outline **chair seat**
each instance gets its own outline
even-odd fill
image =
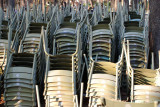
[[[75,35],[75,33],[76,33],[74,28],[60,28],[62,29],[58,29],[56,33],[56,35],[59,34],[68,34]]]
[[[32,68],[24,67],[10,67],[8,72],[11,73],[32,73],[33,68],[32,70]],[[25,60],[24,58],[23,60]],[[31,60],[32,60],[32,59],[31,58]]]
[[[31,93],[25,92],[16,92],[18,93],[14,92],[8,92],[7,94],[6,92],[6,97],[12,96],[23,97],[21,96],[26,97],[30,97],[31,99],[34,95],[35,97],[34,93],[30,92]]]
[[[71,104],[74,100],[74,98],[70,98],[72,99],[68,98],[52,98],[54,99],[50,98],[50,102],[71,102]]]
[[[159,86],[155,86],[145,85],[134,85],[134,90],[147,90],[151,91],[160,92],[160,87]]]
[[[31,79],[32,80],[26,79],[24,79],[20,78],[22,79],[16,78],[17,79],[13,78],[11,79],[5,79],[4,83],[22,83],[29,84],[33,84],[33,80]]]
[[[50,95],[50,97],[49,95],[50,99],[63,98],[64,98],[67,99],[65,98],[72,99],[75,97],[72,95]],[[46,95],[45,98],[46,99],[47,99]]]
[[[26,37],[24,41],[26,42],[29,41],[35,41],[39,42],[40,40],[40,38],[27,37]]]
[[[72,83],[72,78],[70,77],[62,76],[59,76],[55,77],[48,77],[47,80],[48,83],[55,82],[61,82]]]
[[[147,90],[148,91],[142,90],[143,91],[139,90],[141,91],[138,90],[136,91],[134,91],[134,96],[141,96],[145,95],[159,97],[160,99],[160,93],[158,92],[149,91]]]
[[[61,28],[74,28],[75,29],[77,25],[76,23],[65,22],[61,24],[60,27]]]
[[[89,93],[89,97],[97,97],[98,96],[103,97],[107,96],[108,98],[113,99],[115,98],[115,94],[106,93],[100,92],[96,92],[98,93]]]
[[[108,74],[101,74],[95,73],[97,74],[93,74],[92,77],[94,79],[102,79],[102,78],[106,80],[108,80],[115,81],[116,79],[116,77],[112,75]]]
[[[73,43],[75,42],[75,38],[72,38],[65,37],[57,39],[56,38],[56,42],[72,42],[70,43],[74,42]]]
[[[50,77],[55,76],[67,76],[71,77],[72,75],[72,71],[66,70],[52,70],[48,72],[48,75],[49,77],[52,76]]]
[[[68,82],[50,82],[52,83],[47,83],[48,88],[49,87],[56,86],[61,86],[72,87],[74,85],[72,83]]]
[[[99,24],[97,25],[92,27],[93,32],[94,30],[103,29],[110,29],[109,26],[110,25],[104,24]]]
[[[73,95],[73,92],[71,91],[48,91],[50,92],[47,91],[46,95],[49,95],[47,96],[52,95]]]
[[[103,84],[90,84],[90,89],[98,88],[103,89],[109,88],[110,89],[115,90],[115,87],[110,85],[105,84],[101,83]]]
[[[50,106],[53,107],[53,106],[55,107],[58,106],[56,107],[62,106],[69,107],[73,107],[74,105],[74,103],[68,102],[50,102]]]
[[[95,60],[97,56],[97,61],[110,61],[111,60],[110,56],[104,55],[98,55],[98,58],[97,55],[92,55],[92,58]]]
[[[5,79],[22,79],[20,78],[24,79],[23,78],[31,80],[32,78],[33,80],[33,78],[31,73],[18,73],[14,72],[16,73],[9,73],[7,74],[7,78]]]
[[[101,35],[96,35],[91,38],[94,40],[106,38],[104,39],[112,39],[113,38],[112,35],[109,35],[103,34]]]
[[[113,86],[115,86],[115,82],[113,81],[101,79],[92,79],[91,82],[91,84],[105,84]]]
[[[57,86],[55,87],[48,87],[46,91],[49,91],[47,92],[52,91],[58,91],[56,90],[63,91],[72,91],[72,87],[67,87],[61,86]]]
[[[18,87],[30,88],[31,90],[33,87],[33,85],[31,84],[22,83],[16,82],[18,83],[7,83],[5,87],[7,88]]]
[[[106,52],[100,51],[101,52],[97,51],[96,52],[92,52],[92,56],[97,56],[95,55],[102,56],[110,56],[110,52]]]
[[[41,35],[38,33],[30,33],[26,35],[26,38],[34,38],[32,37],[36,38],[40,38]]]
[[[6,88],[6,92],[5,90],[6,93],[9,92],[7,93],[12,92],[21,92],[30,93],[34,92],[35,88],[34,90],[34,87],[32,88],[18,87],[13,87],[9,88]]]
[[[20,97],[11,96],[4,99],[7,101],[15,101],[19,100],[24,101],[35,101],[31,98],[22,96]]]
[[[110,94],[114,96],[115,94],[115,90],[105,89],[106,90],[102,89],[90,89],[89,92],[91,94],[96,93],[100,93],[109,94],[110,96]]]
[[[35,102],[27,101],[22,101],[24,100],[20,101],[18,100],[16,101],[7,101],[6,104],[8,106],[14,106],[12,105],[17,106],[35,106]]]
[[[157,70],[156,72],[156,70],[146,69],[134,69],[134,72],[144,76],[153,78],[156,77]]]

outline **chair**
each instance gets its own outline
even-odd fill
[[[79,89],[78,85],[81,79],[81,71],[80,73],[81,67],[81,59],[82,55],[80,50],[81,48],[81,36],[79,32],[81,31],[80,29],[80,25],[75,23],[65,22],[61,24],[60,24],[57,29],[54,36],[53,51],[53,55],[49,54],[49,52],[47,52],[47,45],[44,40],[43,42],[44,46],[44,50],[47,58],[46,61],[46,70],[44,83],[44,87],[45,87],[43,95],[46,102],[46,107],[47,105],[54,106],[76,106],[78,103],[76,96],[78,88]],[[44,30],[43,33],[43,41],[45,37],[45,35]]]
[[[121,99],[120,94],[121,75],[122,73],[121,74],[123,67],[123,62],[124,52],[122,52],[121,57],[119,61],[120,62],[115,63],[104,61],[97,61],[92,60],[91,64],[91,68],[90,68],[88,81],[87,86],[86,96],[89,97],[89,107],[92,106],[104,106],[103,104],[103,100],[110,99],[116,100]]]
[[[127,54],[126,58],[127,66],[127,78],[129,86],[131,91],[130,95],[131,99],[131,102],[140,103],[153,103],[155,101],[159,101],[160,99],[159,92],[158,90],[160,89],[159,84],[158,77],[159,79],[159,68],[158,70],[154,70],[143,68],[133,68],[131,67],[131,63],[129,58],[130,54],[128,50],[130,50],[128,45],[127,48],[124,48]]]
[[[36,64],[37,60],[36,59],[36,55],[32,54],[24,53],[19,53],[17,54],[11,54],[10,59],[9,57],[9,62],[7,67],[4,79],[4,96],[5,106],[36,106],[35,85],[36,83],[36,77],[37,79],[36,72],[37,68]]]

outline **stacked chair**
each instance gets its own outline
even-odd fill
[[[12,46],[16,48],[17,48],[16,45],[18,43],[13,44],[13,43],[15,40],[17,31],[15,30],[20,26],[18,25],[17,25],[19,16],[18,13],[14,15],[13,18],[10,19],[10,21],[5,19],[4,17],[5,16],[1,17],[0,34],[0,51],[1,49],[0,54],[0,68],[1,66],[0,70],[1,74],[0,73],[1,77],[0,75],[1,86],[1,90],[0,88],[1,93],[3,93],[3,86],[4,82],[3,81],[6,68],[9,56],[9,50],[15,51],[14,50],[12,47]],[[0,14],[2,15],[4,14]]]
[[[147,66],[148,51],[147,47],[148,41],[147,37],[145,35],[145,28],[143,27],[138,27],[140,26],[138,22],[125,22],[124,25],[125,25],[124,30],[124,34],[122,38],[122,40],[125,39],[126,41],[126,45],[128,40],[128,42],[130,51],[130,56],[131,66],[134,68],[146,68]]]
[[[136,11],[132,11],[128,12],[129,17],[129,21],[138,22],[139,22],[141,26],[144,26],[145,18],[145,6],[143,6],[142,8],[141,6],[141,11],[140,12]]]
[[[75,100],[74,91],[76,87],[75,86],[74,82],[75,82],[74,78],[76,78],[74,72],[76,71],[72,71],[72,58],[71,56],[63,55],[60,55],[56,56],[52,56],[48,57],[47,62],[48,62],[46,68],[47,66],[47,69],[45,77],[45,82],[44,97],[46,102],[46,106],[48,105],[52,107],[55,106],[74,106],[75,104]]]
[[[35,85],[37,84],[41,84],[43,78],[42,78],[44,73],[42,72],[43,68],[42,62],[43,58],[42,53],[42,39],[40,33],[41,35],[41,26],[45,26],[47,24],[37,23],[31,23],[29,27],[28,27],[26,31],[27,33],[22,40],[20,46],[19,53],[12,54],[10,57],[9,62],[5,75],[5,87],[4,85],[5,91],[4,90],[5,100],[5,105],[8,106],[13,106],[11,105],[18,106],[36,106],[36,102]]]
[[[148,55],[148,51],[149,51],[147,47],[148,45],[148,39],[146,35],[146,32],[145,27],[142,27],[141,22],[139,20],[135,20],[133,21],[127,21],[123,23],[123,21],[122,20],[123,25],[122,23],[122,35],[121,40],[124,41],[125,41],[126,46],[128,43],[129,51],[128,49],[130,56],[130,61],[131,67],[136,69],[139,68],[145,68],[147,67]],[[123,95],[121,96],[126,96],[126,98],[124,97],[125,101],[130,95],[131,86],[129,77],[128,79],[128,74],[126,72],[127,68],[124,65],[124,71],[122,77],[122,88],[121,88],[124,94],[125,95],[121,94]],[[124,60],[125,65],[127,64],[128,63]],[[137,14],[133,12],[132,14]],[[128,13],[131,14],[131,13],[132,12]],[[128,93],[125,93],[126,92]]]
[[[153,103],[155,101],[160,101],[160,97],[159,94],[160,96],[159,89],[160,89],[159,84],[159,68],[158,70],[154,70],[143,68],[132,68],[130,62],[129,46],[127,44],[127,49],[125,46],[124,48],[127,54],[126,53],[127,57],[126,55],[127,71],[128,81],[131,91],[131,102],[142,103]]]
[[[141,15],[138,15],[137,12],[133,11],[129,12],[128,11],[130,21],[140,21],[141,19]]]
[[[80,80],[81,62],[81,55],[82,57],[81,50],[81,36],[79,32],[81,31],[80,28],[79,24],[67,22],[71,19],[68,17],[66,17],[64,22],[58,26],[56,30],[53,38],[54,38],[53,48],[53,52],[52,56],[47,50],[47,45],[45,39],[44,40],[44,50],[46,54],[47,59],[46,60],[46,70],[44,84],[44,98],[46,102],[46,106],[52,106],[50,107],[57,106],[78,106],[77,94],[78,86]],[[43,32],[44,38],[49,36],[46,35],[49,33],[44,33],[44,30]]]
[[[114,59],[113,57],[113,60],[111,55],[115,56],[114,55],[114,45],[111,44],[114,44],[114,38],[113,34],[112,29],[109,23],[110,23],[110,19],[109,18],[105,18],[104,21],[97,23],[99,24],[94,26],[90,29],[92,29],[90,35],[91,33],[90,38],[89,51],[90,55],[93,59],[93,60],[97,59],[97,61],[113,61]]]
[[[11,54],[10,59],[9,57],[9,62],[6,71],[4,81],[4,89],[5,89],[4,93],[4,97],[5,105],[6,107],[15,106],[15,107],[20,106],[36,106],[36,96],[35,92],[36,76],[36,72],[37,64],[36,66],[37,61],[36,59],[36,55],[32,54],[24,53],[20,53],[16,54]]]
[[[8,38],[9,26],[8,21],[2,20],[1,31],[1,68],[2,66],[1,70],[3,71],[5,68],[7,60],[7,56],[8,42]]]
[[[104,18],[103,20],[97,23],[98,24],[92,27],[91,25],[90,28],[91,29],[89,33],[90,37],[89,38],[89,58],[90,60],[88,72],[88,80],[87,87],[86,96],[89,97],[89,107],[96,106],[105,106],[105,100],[108,99],[116,100],[120,99],[120,89],[121,77],[121,73],[123,66],[123,61],[124,53],[122,52],[121,58],[117,64],[110,61],[114,61],[114,44],[115,38],[112,29],[112,23],[113,23],[111,18]]]
[[[27,22],[26,29],[23,38],[21,36],[21,35],[16,37],[21,37],[22,39],[21,39],[18,53],[13,53],[13,51],[9,50],[11,53],[9,57],[7,66],[4,79],[4,96],[5,106],[16,106],[14,107],[21,106],[36,106],[36,98],[35,85],[40,85],[40,87],[43,82],[44,71],[43,57],[42,39],[41,32],[41,28],[43,25],[45,30],[47,25],[48,24],[42,23],[37,23],[31,22],[29,13],[27,11]],[[24,30],[20,29],[18,30],[22,31]],[[23,22],[22,20],[22,24],[24,24]],[[40,91],[42,87],[43,88],[42,86],[40,89]],[[19,34],[19,33],[20,32],[16,33]]]
[[[118,63],[117,64],[115,63],[103,61],[94,61],[91,59],[92,62],[91,63],[89,74],[89,77],[87,85],[87,97],[89,97],[89,107],[96,106],[105,106],[105,101],[106,99],[113,100],[117,100],[121,99],[120,96],[121,77],[121,72],[123,68],[123,62],[124,52],[122,52],[121,57]]]
[[[123,8],[119,2],[117,4],[117,12],[110,12],[113,10],[109,8],[109,2],[107,3],[107,7],[99,2],[94,7],[93,12],[87,9],[89,7],[82,4],[77,6],[72,6],[68,2],[65,8],[59,5],[54,6],[50,5],[47,13],[44,7],[44,12],[42,12],[42,6],[33,4],[33,8],[30,8],[27,3],[27,9],[17,7],[17,10],[7,10],[6,15],[0,8],[0,87],[0,93],[4,100],[4,107],[40,107],[39,103],[45,103],[45,107],[78,107],[78,95],[81,95],[80,105],[82,105],[83,93],[78,93],[84,91],[80,84],[84,78],[82,74],[87,74],[88,79],[87,84],[86,97],[89,97],[89,107],[98,106],[103,107],[112,105],[116,106],[117,104],[128,105],[136,105],[137,103],[144,104],[150,104],[156,101],[160,101],[160,69],[155,70],[147,69],[148,63],[148,43],[147,30],[144,24],[145,8],[142,6],[141,13],[134,11],[128,12],[124,4]],[[135,103],[125,102],[121,102],[123,94],[127,94],[129,90],[130,94],[130,101]],[[118,62],[115,63],[117,55],[120,55]],[[37,90],[36,84],[39,86]],[[85,73],[85,68],[88,72]],[[124,93],[122,91],[128,91]],[[128,90],[123,89],[121,88],[125,88]],[[119,54],[121,50],[121,55]],[[82,56],[84,53],[84,58]]]
[[[1,24],[0,28],[1,26],[0,33],[0,37],[1,35],[0,42],[0,78],[1,84],[0,82],[1,86],[0,89],[1,93],[0,93],[1,95],[1,99],[2,101],[4,96],[3,95],[4,87],[3,83],[4,85],[4,74],[5,68],[7,64],[7,55],[8,51],[7,53],[8,47],[8,41],[9,43],[8,39],[9,25],[8,21],[6,20],[2,20],[3,18],[1,20]]]
[[[52,55],[53,51],[53,41],[54,43],[53,38],[54,34],[57,27],[59,21],[61,21],[63,19],[58,16],[59,10],[57,6],[56,6],[52,8],[54,9],[50,10],[51,12],[50,11],[51,16],[50,14],[50,20],[47,24],[46,33],[47,33],[47,37],[45,39],[46,42],[48,47],[47,46],[47,51],[48,49],[50,54],[51,53]],[[59,19],[57,19],[58,17]],[[58,20],[59,20],[58,22],[57,20]]]
[[[89,57],[92,57],[94,61],[96,59],[98,61],[105,61],[114,62],[115,52],[115,48],[114,43],[115,45],[115,38],[117,38],[113,35],[115,35],[115,29],[114,31],[115,25],[114,27],[115,20],[114,20],[112,12],[110,12],[110,16],[108,10],[107,11],[107,15],[102,13],[104,12],[102,11],[106,11],[106,7],[104,10],[101,8],[100,2],[95,8],[93,12],[92,18],[90,20],[90,24],[91,22],[92,26],[90,26],[89,39]]]
[[[1,62],[2,71],[3,70],[4,70],[6,65],[7,59],[7,54],[8,48],[12,48],[11,46],[15,47],[16,49],[17,47],[13,46],[17,44],[15,43],[14,45],[12,44],[16,38],[18,36],[16,36],[18,31],[16,30],[21,26],[18,24],[18,20],[17,20],[19,17],[18,12],[17,15],[16,13],[12,19],[10,19],[11,21],[3,19],[2,17],[1,21],[1,25],[0,29],[1,28],[0,34],[1,38],[0,36],[1,50],[1,58],[2,58],[0,62]],[[3,57],[4,56],[6,57]]]
[[[13,40],[13,43],[11,45],[11,50],[12,48],[15,52],[16,53],[17,53],[19,49],[20,42],[23,38],[26,28],[26,20],[25,22],[26,15],[24,14],[26,14],[23,9],[23,7],[21,11],[20,11],[22,15],[19,15],[18,21],[18,25],[17,23],[18,27],[16,28],[16,32],[14,38],[12,36]]]
[[[75,23],[64,22],[64,24],[63,22],[60,26],[60,29],[58,29],[56,35],[55,34],[56,47],[57,51],[56,49],[57,54],[61,55],[62,54],[73,54],[76,50],[76,40],[77,42],[76,38],[77,40],[76,33],[76,28],[77,24]]]
[[[25,33],[25,35],[22,40],[20,46],[21,47],[19,51],[21,52],[28,53],[34,53],[38,52],[39,49],[41,45],[41,28],[43,25],[46,29],[47,24],[43,23],[33,23],[31,22],[28,27]]]

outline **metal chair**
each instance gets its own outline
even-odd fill
[[[17,39],[16,35],[17,31],[15,30],[19,27],[19,23],[16,27],[16,25],[18,22],[18,20],[17,20],[19,17],[18,13],[14,15],[14,17],[9,20],[11,21],[7,20],[4,20],[4,16],[1,16],[1,20],[0,22],[1,22],[0,26],[1,24],[0,29],[1,27],[0,34],[0,57],[1,55],[0,60],[0,69],[1,67],[0,81],[2,81],[1,84],[1,88],[0,90],[2,94],[4,90],[3,89],[4,81],[3,83],[4,75],[6,70],[7,62],[8,64],[8,59],[10,55],[10,51],[15,51],[15,50],[17,47],[17,43],[14,44],[15,40],[16,39]],[[2,13],[1,15],[3,15]]]
[[[15,51],[13,51],[9,48],[10,55],[9,57],[7,66],[4,79],[5,79],[4,84],[4,94],[5,106],[36,106],[36,98],[35,85],[41,85],[43,80],[44,71],[43,58],[42,39],[41,32],[41,28],[43,25],[45,29],[47,25],[48,24],[42,23],[34,23],[30,21],[30,17],[29,13],[27,13],[26,18],[26,22],[27,24],[25,32],[22,37],[22,33],[25,29],[23,28],[19,28],[17,33],[16,31],[16,37],[18,38],[14,38],[14,42],[15,40],[13,47],[17,46],[17,41],[21,40],[19,49],[19,53],[12,53]],[[25,24],[24,19],[25,15],[24,15],[21,23],[21,27],[25,27],[22,24]]]
[[[127,54],[126,53],[127,70],[127,78],[129,86],[131,91],[130,95],[131,99],[131,102],[140,103],[153,103],[155,101],[159,101],[160,99],[159,92],[158,90],[160,89],[159,84],[159,68],[158,70],[154,70],[143,68],[132,68],[131,66],[130,57],[129,59],[130,54],[129,49],[130,51],[129,47],[129,43],[127,46],[127,49],[124,45],[124,48]]]
[[[123,32],[122,41],[125,37],[125,41],[127,45],[127,40],[130,42],[128,42],[130,49],[129,47],[130,51],[129,49],[130,53],[130,57],[131,65],[133,68],[146,68],[147,66],[148,54],[147,43],[148,45],[148,40],[145,34],[145,29],[146,28],[142,27],[133,26],[133,24],[130,26],[124,27],[123,31],[124,33]]]
[[[97,61],[97,62],[91,59],[92,62],[91,63],[89,74],[89,76],[87,86],[86,96],[90,98],[89,103],[89,107],[96,106],[106,106],[102,103],[107,99],[111,99],[116,100],[121,99],[120,94],[121,78],[123,66],[124,51],[122,50],[121,58],[120,58],[119,62],[115,63],[103,61]]]
[[[111,59],[111,55],[115,56],[114,55],[114,49],[112,43],[114,43],[114,38],[112,30],[110,25],[103,24],[107,22],[104,22],[102,23],[101,21],[101,23],[95,26],[94,25],[91,29],[93,30],[90,33],[90,37],[89,52],[90,58],[91,56],[94,60],[97,59],[99,61],[114,61],[114,57],[113,59]]]
[[[5,106],[36,106],[36,98],[35,91],[36,77],[37,79],[36,73],[37,67],[36,63],[37,63],[36,55],[32,54],[19,53],[17,54],[11,54],[8,62],[9,62],[7,67],[4,79],[4,90],[5,88],[4,94]]]
[[[81,72],[82,50],[82,35],[80,34],[83,34],[82,29],[85,21],[83,21],[77,24],[75,23],[65,22],[59,25],[56,31],[54,36],[53,51],[53,55],[49,54],[49,52],[47,49],[48,45],[45,40],[45,37],[47,37],[47,31],[46,33],[42,32],[43,34],[43,41],[44,51],[46,55],[47,59],[46,60],[46,71],[44,83],[45,83],[44,97],[46,102],[46,107],[47,105],[54,106],[77,106],[78,102],[77,97],[77,93],[79,89],[79,85],[77,85],[81,82],[82,76]]]

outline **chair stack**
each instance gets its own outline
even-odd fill
[[[74,89],[74,78],[75,78],[72,71],[72,57],[68,55],[57,55],[55,56],[50,56],[49,60],[49,65],[47,65],[48,70],[47,71],[45,77],[45,85],[44,96],[46,103],[46,107],[47,105],[54,106],[71,106],[71,107],[75,106]]]
[[[39,85],[43,85],[44,71],[44,58],[43,51],[42,42],[41,29],[43,25],[44,29],[46,29],[47,24],[45,23],[30,23],[27,29],[26,30],[26,34],[23,38],[20,44],[20,48],[21,46],[20,51],[22,53],[28,53],[36,55],[36,57],[37,63],[36,61],[37,67],[37,73],[36,71],[37,79],[36,77],[37,81],[38,86]],[[43,88],[42,86],[40,89],[40,91],[42,87]]]
[[[72,23],[66,22],[61,24],[59,29],[57,31],[55,36],[56,46],[56,51],[58,55],[66,54],[70,55],[74,53],[76,50],[77,43],[76,28],[77,24],[76,23]]]
[[[130,56],[131,66],[134,68],[145,68],[147,65],[147,53],[148,53],[146,45],[147,42],[145,38],[146,38],[145,35],[144,28],[142,27],[138,27],[138,22],[137,24],[135,23],[129,23],[127,24],[126,22],[125,27],[126,25],[125,30],[124,37],[126,41],[126,45],[127,43],[127,39],[129,42],[129,50]]]
[[[117,64],[109,62],[105,62],[99,61],[101,62],[92,62],[94,63],[92,67],[93,67],[91,73],[89,77],[88,85],[87,89],[88,97],[90,97],[89,107],[90,106],[102,106],[102,99],[117,99],[119,98],[120,82],[121,81],[120,76],[121,78],[122,62],[120,65],[120,63],[116,65]],[[116,69],[117,68],[119,69]]]
[[[21,45],[23,46],[22,50],[23,48],[22,52],[27,53],[34,53],[38,52],[39,48],[40,48],[41,40],[41,27],[44,26],[44,29],[47,25],[44,23],[31,23],[28,28],[28,32],[24,38],[23,39]]]
[[[1,55],[0,59],[1,69],[1,74],[5,68],[7,61],[7,57],[8,43],[8,31],[9,33],[8,21],[2,20],[1,30],[1,34],[0,35],[1,35],[0,42],[0,57]]]
[[[54,55],[50,55],[46,54],[48,56],[47,61],[45,79],[44,83],[45,83],[44,97],[46,102],[46,107],[47,105],[54,106],[76,106],[76,101],[77,101],[75,96],[77,93],[76,88],[77,90],[77,86],[76,86],[80,78],[77,74],[80,72],[80,68],[81,64],[80,62],[81,60],[79,56],[79,51],[75,51],[79,49],[77,45],[79,45],[79,41],[78,37],[81,35],[77,36],[77,31],[76,27],[77,25],[78,24],[74,23],[65,22],[60,25],[56,32],[56,34],[54,37],[54,42],[55,40],[54,47]]]
[[[126,73],[128,81],[128,85],[131,93],[130,92],[130,96],[131,102],[142,103],[153,103],[155,101],[160,101],[160,95],[159,91],[160,87],[159,80],[160,76],[159,75],[159,68],[158,70],[154,70],[143,68],[133,68],[131,64],[130,57],[129,44],[127,44],[127,49],[125,45],[122,46],[125,48],[123,48],[126,54],[126,63],[127,67],[126,69]]]
[[[5,91],[4,92],[4,96],[5,106],[8,107],[12,106],[16,107],[25,106],[36,106],[36,96],[35,92],[36,76],[36,66],[35,61],[36,63],[35,56],[32,54],[18,53],[20,54],[14,54],[10,56],[9,61],[5,75],[4,82],[4,87]]]
[[[132,102],[141,103],[153,103],[155,101],[160,101],[160,94],[159,89],[160,91],[159,78],[159,71],[155,70],[148,69],[142,68],[137,69],[139,68],[135,69],[132,69],[130,72],[135,75],[131,75],[131,100]]]
[[[93,59],[94,60],[96,59],[98,61],[111,61],[111,55],[112,47],[112,43],[113,35],[110,29],[110,25],[105,24],[105,22],[102,23],[92,27],[92,33],[90,39],[90,55]]]
[[[15,51],[12,47],[12,46],[16,48],[17,48],[15,44],[16,44],[18,43],[13,44],[13,43],[15,40],[16,38],[17,40],[16,33],[19,31],[16,31],[16,27],[17,28],[20,26],[15,24],[17,24],[17,20],[15,20],[19,17],[16,15],[14,15],[13,19],[9,19],[12,21],[6,20],[2,19],[4,18],[1,19],[0,34],[0,82],[1,80],[0,87],[1,85],[0,90],[2,94],[4,92],[3,88],[4,90],[4,75],[6,68],[9,55],[8,51],[11,50],[11,51]]]
[[[7,61],[11,64],[8,64],[7,68],[7,72],[5,74],[5,99],[5,105],[8,106],[13,106],[11,105],[18,106],[36,106],[36,101],[35,84],[40,85],[42,84],[44,74],[43,71],[43,66],[45,65],[42,65],[43,61],[42,62],[43,57],[42,52],[43,51],[42,47],[41,28],[43,26],[45,27],[46,24],[40,23],[30,23],[28,27],[25,32],[25,34],[20,44],[20,47],[19,52],[20,53],[11,55],[9,61]],[[16,89],[14,90],[12,92],[12,89]]]
[[[139,15],[134,11],[132,11],[128,13],[130,18],[130,21],[141,21],[141,15]]]

